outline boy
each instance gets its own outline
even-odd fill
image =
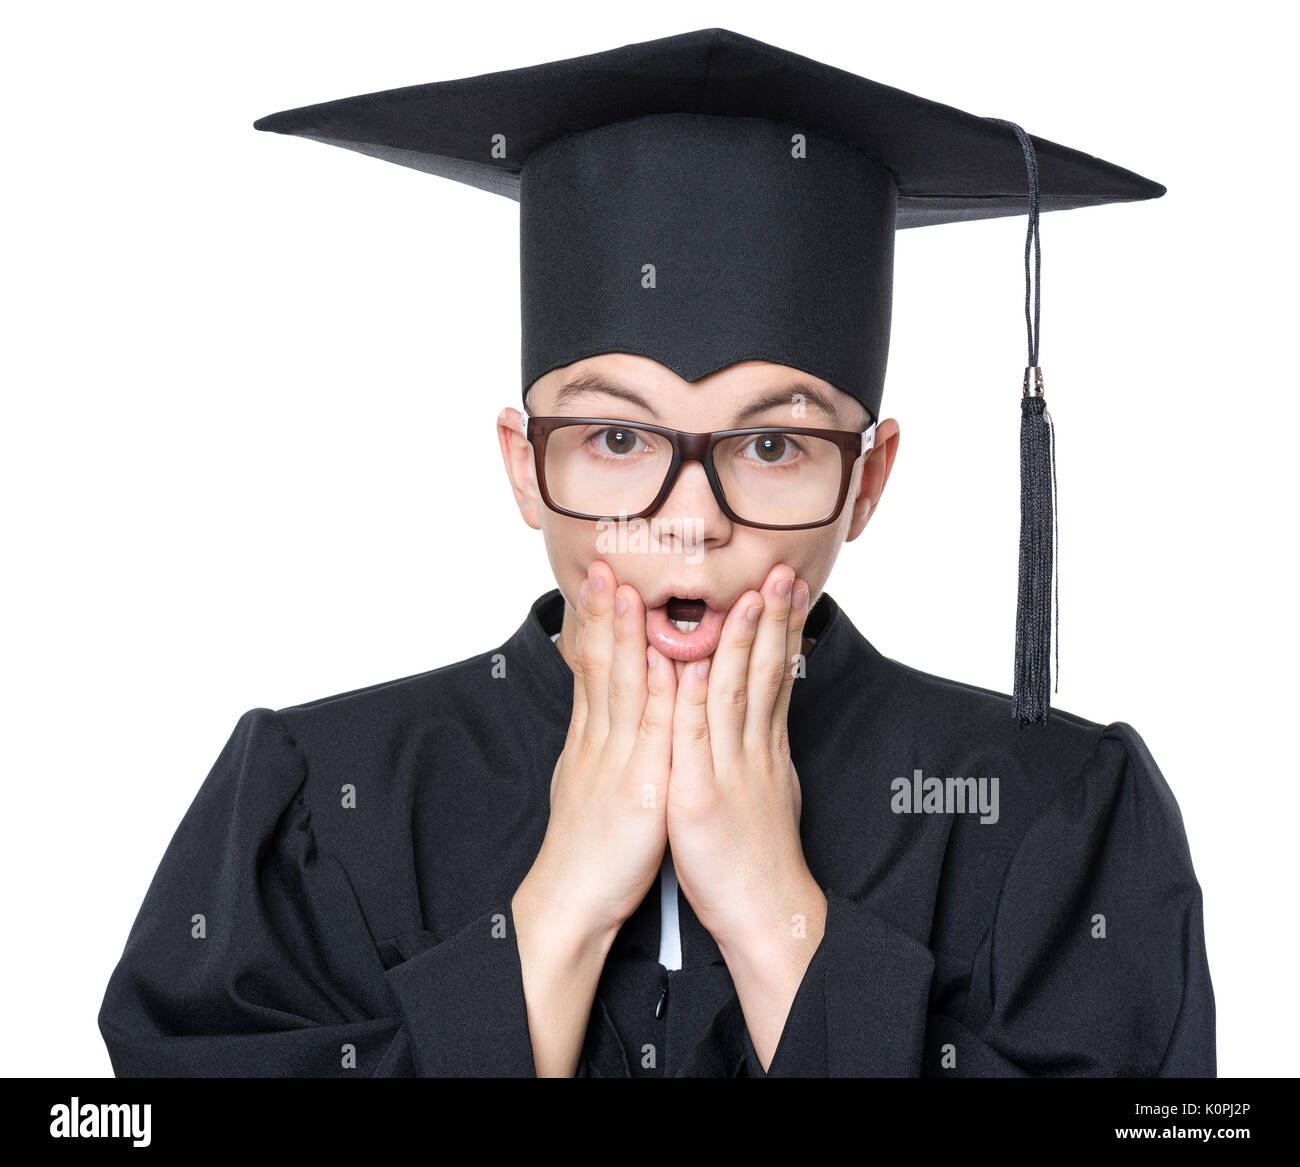
[[[99,1021],[118,1075],[1213,1076],[1214,1008],[1202,933],[1200,896],[1175,800],[1135,730],[1045,710],[1045,581],[1050,581],[1050,513],[1042,522],[1042,388],[1025,383],[1026,527],[1015,699],[925,674],[880,656],[823,588],[841,545],[864,530],[897,456],[898,424],[880,417],[896,227],[1015,212],[1028,168],[1031,212],[1158,196],[1164,189],[1121,168],[716,28],[528,69],[374,94],[270,116],[257,127],[319,139],[520,198],[525,417],[507,408],[497,422],[502,454],[523,518],[543,533],[556,580],[505,645],[456,665],[288,708],[245,712],[168,848],[109,986]]]

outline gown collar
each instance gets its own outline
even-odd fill
[[[824,591],[808,616],[803,635],[815,641],[805,659],[806,675],[798,679],[792,692],[789,717],[792,725],[806,717],[825,716],[839,704],[833,697],[838,686],[852,674],[855,688],[875,677],[884,661],[880,653],[866,640],[830,594]],[[562,628],[565,601],[558,587],[537,597],[524,621],[503,647],[507,660],[525,659],[531,662],[529,672],[535,682],[534,693],[546,713],[566,731],[572,708],[573,675],[558,646],[549,639]]]

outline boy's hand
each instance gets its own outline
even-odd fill
[[[667,842],[666,812],[676,681],[672,663],[647,645],[644,604],[634,586],[619,584],[608,564],[595,560],[579,593],[572,716],[568,736],[552,777],[550,823],[537,859],[525,882],[536,901],[562,906],[570,918],[555,923],[590,934],[612,936],[642,901],[659,873]]]
[[[716,940],[735,981],[757,1051],[766,1060],[774,1048],[792,998],[824,930],[826,900],[804,859],[799,829],[802,793],[789,750],[787,715],[793,683],[793,657],[801,651],[809,590],[788,565],[776,564],[759,592],[747,591],[729,613],[706,678],[692,664],[683,671],[676,694],[667,819],[669,842],[677,879],[698,918]],[[748,613],[761,606],[754,620]],[[764,1031],[761,1013],[770,1023]]]
[[[595,992],[607,954],[621,925],[643,900],[661,865],[666,844],[666,803],[675,684],[674,671],[664,659],[648,670],[643,602],[633,587],[619,585],[607,563],[594,562],[580,591],[575,657],[573,713],[565,745],[552,776],[550,822],[535,862],[511,898],[534,1064],[538,1076],[572,1076],[578,1068]]]

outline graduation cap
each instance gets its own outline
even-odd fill
[[[1042,724],[1048,716],[1055,521],[1054,448],[1038,359],[1038,213],[1159,197],[1165,187],[1091,155],[1027,134],[1013,122],[969,114],[724,29],[715,27],[524,68],[375,92],[273,113],[254,122],[255,129],[311,138],[519,200],[523,394],[544,373],[594,355],[617,352],[649,357],[691,382],[741,360],[760,360],[798,368],[852,395],[878,421],[890,334],[894,237],[897,229],[1028,213],[1025,253],[1028,356],[1022,384],[1020,570],[1012,715],[1023,724]],[[1031,243],[1035,262],[1031,315]]]

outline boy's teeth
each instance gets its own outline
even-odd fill
[[[699,625],[700,621],[694,621],[676,620],[671,622],[679,629],[677,630],[687,633],[694,631]]]

